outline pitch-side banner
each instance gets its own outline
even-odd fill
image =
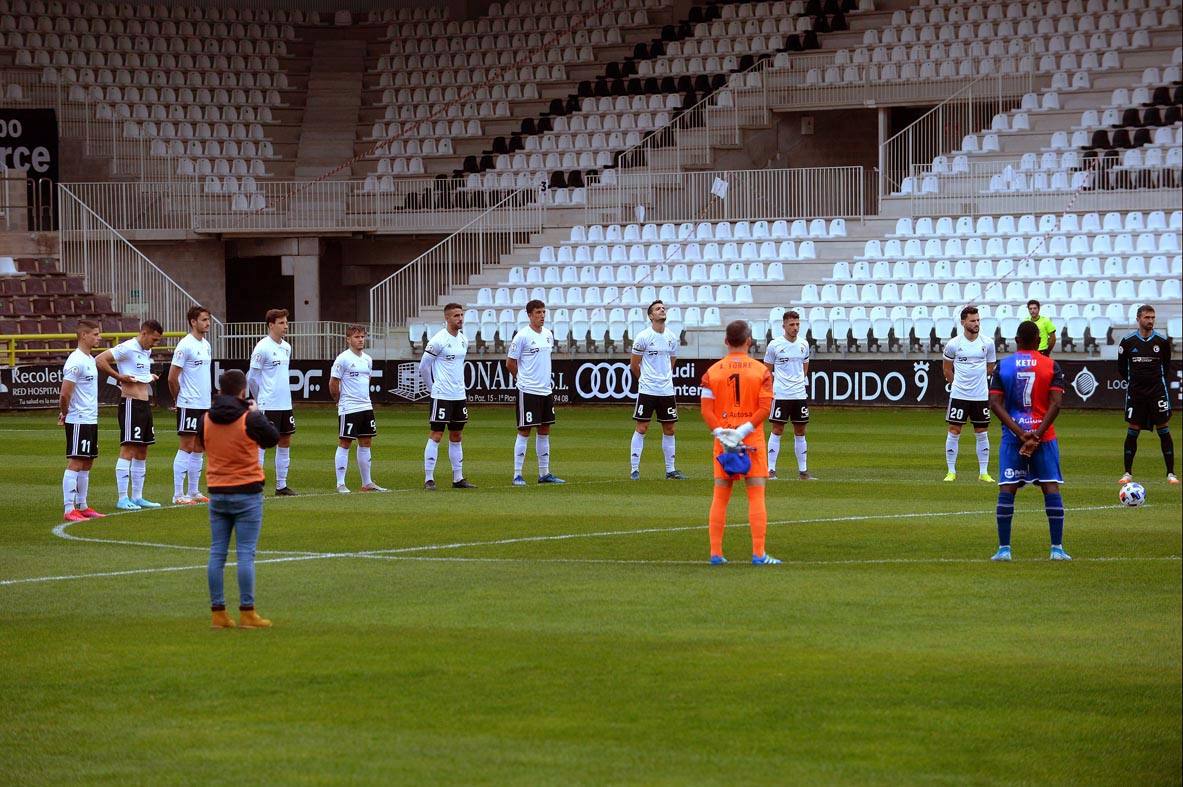
[[[949,398],[940,360],[867,360],[861,361],[816,359],[810,363],[810,398],[815,406],[896,406],[943,407]],[[627,403],[635,397],[636,385],[626,361],[614,358],[594,360],[559,359],[551,365],[556,398],[558,404]],[[1075,408],[1121,409],[1126,391],[1114,361],[1090,360],[1060,360],[1066,379],[1065,406]],[[0,369],[0,409],[56,407],[61,383],[61,367],[40,365]],[[375,362],[370,395],[376,404],[415,403],[431,398],[418,378],[416,362]],[[509,404],[515,401],[514,381],[502,359],[479,359],[466,362],[466,384],[470,402],[477,404]],[[293,361],[289,381],[294,402],[329,402],[330,361]],[[674,371],[675,394],[680,403],[697,402],[699,380],[714,359],[678,359]],[[1183,408],[1183,364],[1174,362],[1168,379],[1175,408]],[[172,404],[165,380],[168,367],[162,364],[153,367],[162,376],[155,389],[160,404]],[[118,400],[118,388],[108,383],[100,386],[100,402],[111,405]],[[214,381],[223,370],[234,368],[246,370],[246,362],[220,360],[213,364]]]

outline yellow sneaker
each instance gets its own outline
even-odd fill
[[[217,629],[236,628],[236,623],[228,614],[225,610],[214,610],[212,614],[211,629]]]
[[[987,472],[979,474],[979,481],[989,483],[997,483],[995,479]]]
[[[243,628],[266,628],[271,627],[272,622],[259,616],[255,610],[240,610],[239,626]]]
[[[957,476],[956,472],[949,472],[943,479],[944,482],[951,482],[955,481]]]

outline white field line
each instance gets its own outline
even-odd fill
[[[336,558],[407,559],[458,562],[509,562],[589,564],[698,565],[704,561],[590,559],[570,558],[476,558],[413,556],[408,553],[589,538],[602,538],[632,535],[691,531],[707,529],[705,525],[695,525],[581,533],[529,536],[501,539],[425,545],[379,550],[347,552],[270,552],[284,557],[257,559],[256,564],[283,563]],[[205,564],[185,566],[158,567],[118,571],[0,580],[0,586],[194,570],[205,568]],[[794,525],[893,519],[938,518],[958,516],[980,516],[993,512],[975,511],[958,511],[836,517],[772,521],[769,525]],[[886,558],[830,561],[786,561],[786,565],[870,565],[904,563],[966,563],[981,562],[975,559],[938,558],[897,559]],[[53,529],[54,534],[64,539],[158,548],[207,551],[202,547],[79,537],[68,533],[67,529],[73,523],[62,523]],[[1178,556],[1157,557],[1079,558],[1087,562],[1141,560],[1180,560]],[[1118,506],[1088,506],[1066,509],[1070,511],[1085,511],[1111,509]],[[748,523],[735,523],[731,527],[747,527]]]

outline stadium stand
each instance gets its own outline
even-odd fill
[[[1002,346],[1032,296],[1063,326],[1061,348],[1088,353],[1107,347],[1141,301],[1161,302],[1164,326],[1180,316],[1180,213],[1162,195],[1179,188],[1183,169],[1183,58],[1179,5],[1165,0],[1063,0],[873,3],[868,0],[794,0],[674,5],[636,0],[522,0],[492,4],[478,17],[453,20],[444,8],[386,9],[359,15],[165,5],[9,0],[0,7],[5,72],[23,76],[2,89],[8,106],[22,101],[31,84],[60,85],[67,98],[167,165],[168,176],[197,189],[192,214],[220,210],[292,221],[278,210],[304,187],[281,181],[351,178],[354,201],[326,212],[472,209],[474,216],[514,193],[547,206],[542,231],[516,238],[514,249],[444,295],[470,304],[477,347],[500,350],[530,297],[547,301],[561,342],[568,351],[611,351],[625,347],[644,324],[644,305],[658,297],[671,306],[671,322],[685,331],[715,330],[733,316],[749,317],[766,340],[786,302],[805,309],[808,334],[819,350],[933,352],[953,333],[958,304],[979,303],[987,330]],[[964,129],[880,196],[879,215],[770,213],[744,220],[621,222],[622,209],[608,221],[593,210],[602,194],[633,196],[615,178],[664,168],[643,155],[788,78],[793,85],[873,89],[914,82],[965,84],[1013,75],[1029,78],[1010,108]],[[357,77],[361,96],[355,117],[337,118],[342,156],[307,153],[313,96],[318,57],[348,36],[356,47]],[[119,320],[99,294],[73,294],[74,302],[5,289],[4,317],[59,321],[86,313]],[[406,333],[415,346],[427,329],[414,319]],[[1111,207],[1087,201],[1098,192],[1113,193]],[[860,107],[836,94],[827,109]],[[355,198],[381,195],[396,199],[363,204]]]

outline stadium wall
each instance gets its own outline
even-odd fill
[[[852,361],[817,359],[810,364],[812,406],[946,407],[949,389],[943,382],[940,360],[886,360]],[[560,404],[621,404],[633,401],[636,391],[627,362],[618,358],[556,360],[552,366],[556,400]],[[1094,360],[1060,360],[1068,385],[1063,403],[1067,408],[1121,410],[1126,392],[1115,361]],[[30,365],[0,369],[0,409],[56,408],[61,382],[61,365]],[[417,377],[417,362],[375,361],[371,397],[376,404],[404,404],[420,402],[430,397]],[[512,404],[515,400],[514,382],[502,358],[472,360],[465,363],[469,401],[474,404]],[[295,361],[291,363],[290,382],[294,403],[329,403],[328,383],[332,361]],[[685,405],[697,403],[700,377],[716,359],[678,359],[674,372],[676,399]],[[1171,364],[1170,393],[1177,406],[1183,406],[1183,360]],[[155,390],[157,404],[172,404],[167,385],[167,364],[159,363],[153,370],[162,376]],[[248,367],[244,359],[216,359],[211,370],[215,380],[225,369]],[[111,406],[118,402],[119,387],[108,383],[100,388],[100,401]]]

